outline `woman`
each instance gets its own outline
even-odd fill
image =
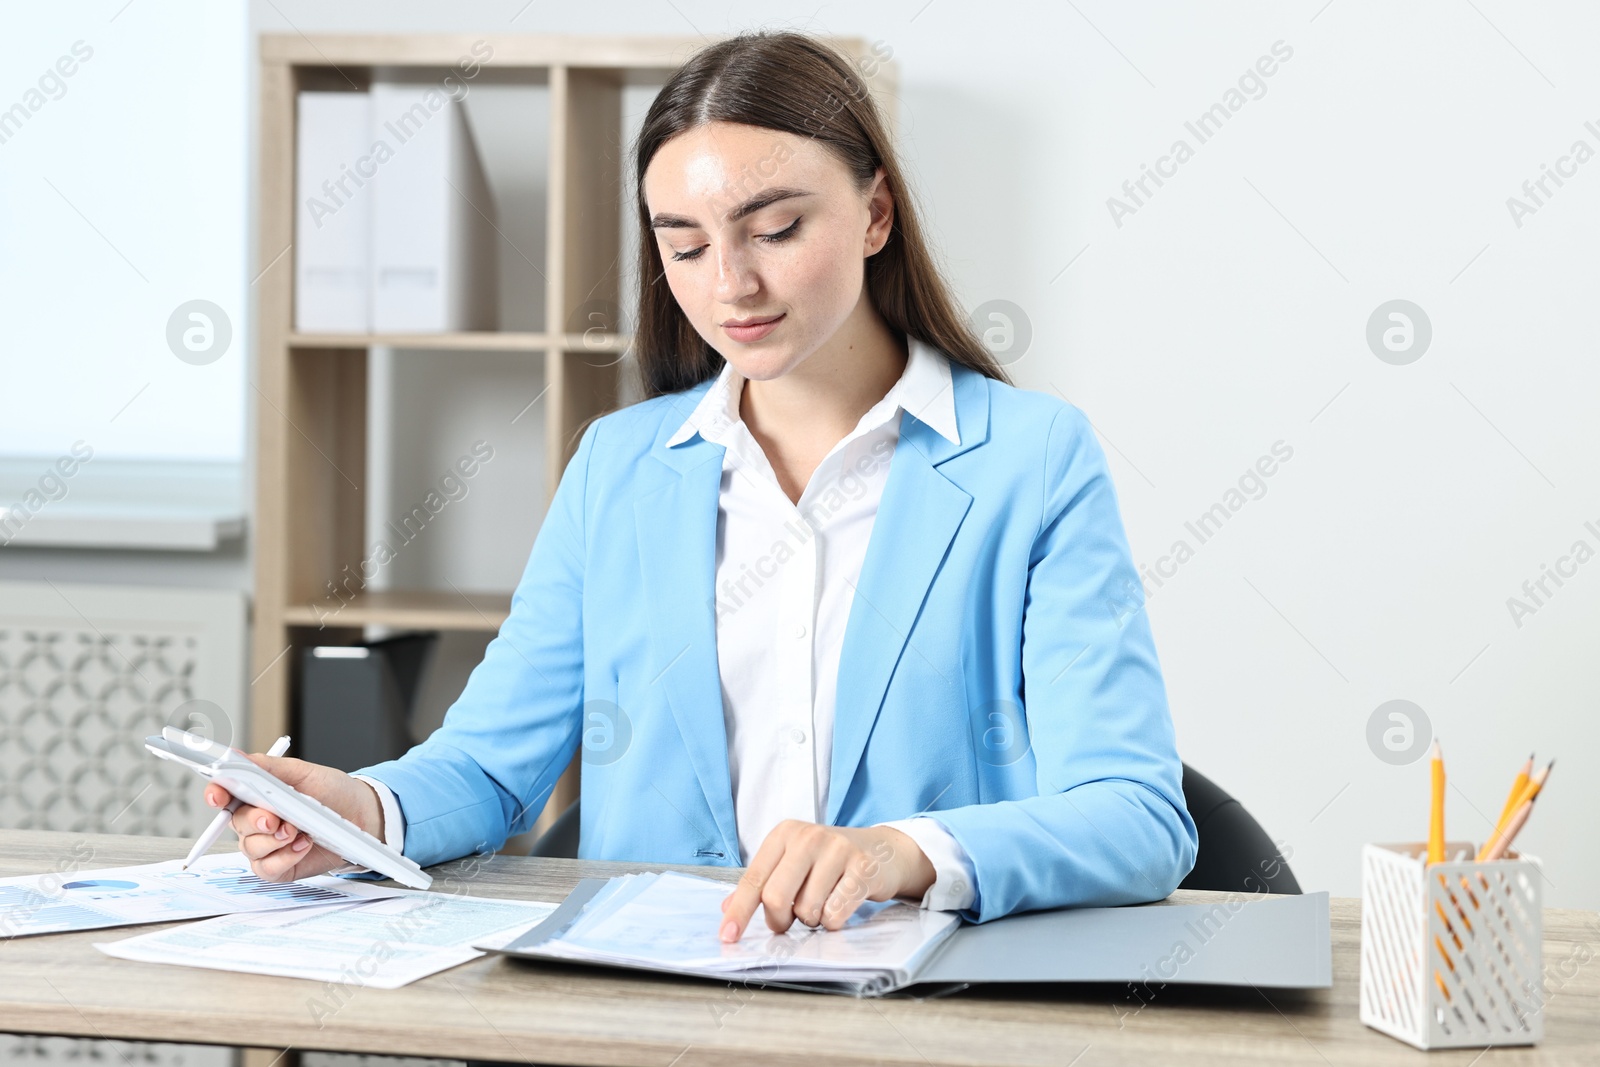
[[[636,146],[640,234],[640,327],[634,341],[646,399],[589,424],[559,484],[504,624],[438,731],[403,756],[352,775],[290,758],[250,757],[426,865],[493,848],[529,827],[582,743],[581,855],[585,858],[748,867],[722,908],[721,937],[736,940],[761,904],[769,927],[841,926],[863,901],[902,898],[979,921],[1046,906],[1132,903],[1164,898],[1193,866],[1197,844],[1157,659],[1105,460],[1086,419],[1072,404],[1013,386],[966,325],[935,268],[881,118],[846,59],[802,34],[763,32],[708,46],[676,73],[651,106]],[[232,821],[259,876],[305,878],[344,863],[268,812],[243,805]]]

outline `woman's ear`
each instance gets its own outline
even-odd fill
[[[880,165],[877,169],[869,195],[870,222],[866,235],[865,254],[868,258],[880,251],[887,243],[893,228],[894,214],[894,199],[888,183],[884,167]]]

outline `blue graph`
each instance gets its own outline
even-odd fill
[[[47,931],[91,929],[107,925],[107,916],[102,913],[60,901],[25,886],[0,886],[0,938]]]
[[[219,868],[207,873],[204,879],[205,884],[231,895],[248,896],[258,898],[291,900],[303,902],[348,900],[347,895],[320,887],[297,882],[270,882],[260,878],[244,868]]]

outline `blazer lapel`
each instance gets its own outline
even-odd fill
[[[714,598],[716,528],[724,448],[696,436],[669,449],[663,444],[705,389],[694,391],[680,415],[665,419],[652,454],[678,473],[667,475],[666,484],[640,497],[634,504],[637,543],[642,565],[644,599],[652,654],[650,682],[663,688],[725,848],[736,864],[739,854],[716,645]]]
[[[985,376],[952,362],[951,369],[960,442],[958,446],[909,414],[903,415],[901,429],[848,617],[839,666],[827,822],[836,825],[896,665],[933,580],[971,504],[972,496],[938,470],[938,465],[984,442],[988,436],[989,400]]]

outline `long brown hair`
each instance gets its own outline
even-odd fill
[[[912,197],[877,106],[848,58],[814,37],[790,31],[747,32],[707,46],[676,70],[650,107],[634,146],[639,227],[639,320],[633,341],[644,400],[691,387],[717,375],[726,361],[689,323],[669,288],[644,197],[644,175],[655,154],[672,136],[718,120],[772,129],[816,140],[843,161],[863,194],[881,165],[894,202],[894,223],[886,245],[865,261],[865,284],[875,308],[891,328],[934,347],[956,362],[1010,385],[1010,379],[959,310],[928,249]]]

